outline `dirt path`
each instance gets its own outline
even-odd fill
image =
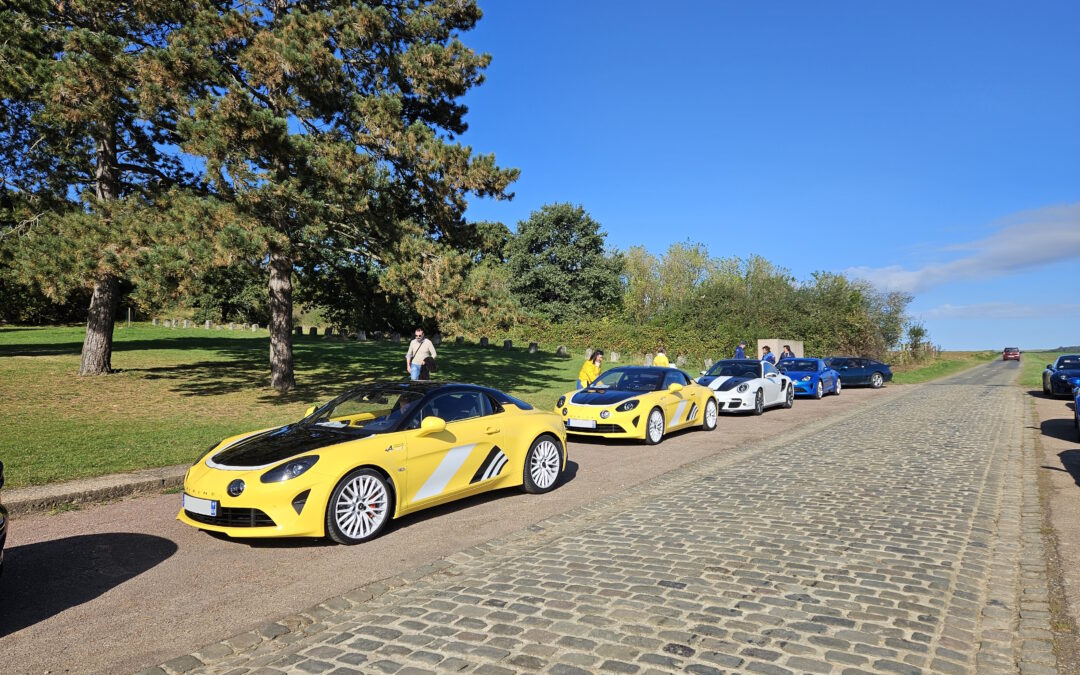
[[[176,522],[178,495],[142,497],[68,513],[22,517],[12,522],[5,573],[0,582],[0,651],[5,672],[131,671],[164,661],[214,641],[256,627],[372,581],[386,578],[610,495],[694,461],[827,417],[844,414],[902,391],[902,385],[883,390],[845,389],[842,395],[818,401],[800,399],[792,410],[773,409],[761,417],[722,416],[717,432],[685,432],[669,438],[657,448],[635,444],[570,443],[568,481],[554,492],[536,498],[513,490],[490,494],[404,518],[376,541],[357,547],[332,546],[309,540],[247,542],[216,538]]]

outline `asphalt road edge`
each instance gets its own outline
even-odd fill
[[[12,516],[66,509],[106,502],[133,495],[159,493],[182,487],[188,465],[175,465],[120,474],[112,474],[93,478],[6,490],[3,494],[3,503]]]

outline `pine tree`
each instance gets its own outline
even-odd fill
[[[175,0],[120,2],[97,0],[11,0],[0,11],[0,153],[4,158],[4,183],[18,195],[19,211],[5,234],[17,236],[18,265],[52,297],[60,297],[80,285],[92,290],[79,374],[110,373],[113,326],[121,281],[127,277],[130,266],[168,233],[161,210],[178,207],[186,196],[171,189],[190,181],[179,158],[162,150],[179,141],[169,99],[186,90],[183,84],[167,78],[166,63],[178,57],[169,53],[168,39],[174,28],[192,19],[192,4]]]
[[[458,99],[481,81],[490,57],[474,53],[457,39],[458,32],[471,29],[482,15],[473,1],[456,0],[356,2],[352,0],[254,0],[244,3],[218,0],[205,6],[192,23],[198,30],[186,36],[188,59],[174,64],[187,78],[209,83],[181,126],[185,151],[206,158],[207,180],[254,223],[269,263],[271,385],[282,392],[294,386],[291,336],[293,271],[308,251],[326,247],[347,249],[354,255],[377,261],[393,254],[400,238],[397,223],[407,219],[433,238],[461,228],[466,194],[504,198],[518,171],[498,168],[492,155],[474,155],[472,149],[454,142],[454,136],[465,132],[465,108]]]

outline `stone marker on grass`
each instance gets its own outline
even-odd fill
[[[401,334],[397,332],[392,332],[390,336],[390,338],[391,342],[396,343],[400,343],[401,341]]]
[[[157,326],[158,324],[158,320],[157,318],[153,318],[152,320],[152,324],[153,326]]]
[[[481,337],[479,343],[480,347],[486,347],[489,345],[489,341],[487,337]]]
[[[654,362],[654,355],[651,353],[646,353],[644,359],[644,366],[652,366]]]
[[[567,347],[563,345],[559,345],[556,350],[556,355],[559,356],[564,357],[568,355]]]
[[[455,338],[455,344],[461,346],[459,345],[464,345],[466,339],[462,336],[458,336],[456,337]]]
[[[615,363],[619,361],[620,356],[618,352],[611,351],[608,358],[611,363]]]
[[[680,354],[676,359],[676,366],[680,368],[684,367],[686,363],[686,357]]]
[[[585,353],[585,358],[586,360],[590,360],[595,352],[592,348],[586,348]]]
[[[431,338],[433,345],[437,346],[441,345],[442,339],[443,339],[441,333],[435,333]]]
[[[210,320],[206,320],[204,324],[204,327],[207,331],[211,329],[211,322]]]
[[[538,343],[536,342],[530,342],[529,345],[529,353],[532,354],[536,354],[538,351]]]
[[[504,340],[503,346],[504,350],[511,350],[512,348],[512,340]]]
[[[714,364],[714,361],[710,358],[706,358],[704,361],[705,370],[709,370]]]
[[[364,329],[358,329],[356,335],[356,340],[360,342],[364,342],[368,340],[367,333]]]
[[[309,327],[308,328],[308,335],[311,336],[317,336],[317,327],[315,326],[311,326]]]

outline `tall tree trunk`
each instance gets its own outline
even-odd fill
[[[107,275],[97,281],[93,290],[88,316],[86,333],[81,356],[80,375],[93,375],[112,373],[111,358],[111,349],[115,315],[118,302],[118,279],[112,275]]]
[[[292,343],[292,283],[291,278],[293,265],[290,257],[278,251],[271,250],[269,260],[270,278],[269,282],[271,387],[284,393],[295,386]]]
[[[111,356],[115,315],[118,303],[119,281],[115,275],[107,273],[95,280],[88,316],[87,328],[81,355],[80,375],[97,375],[112,373]],[[95,188],[98,199],[110,201],[119,199],[119,171],[117,163],[115,131],[111,131],[97,142]]]

